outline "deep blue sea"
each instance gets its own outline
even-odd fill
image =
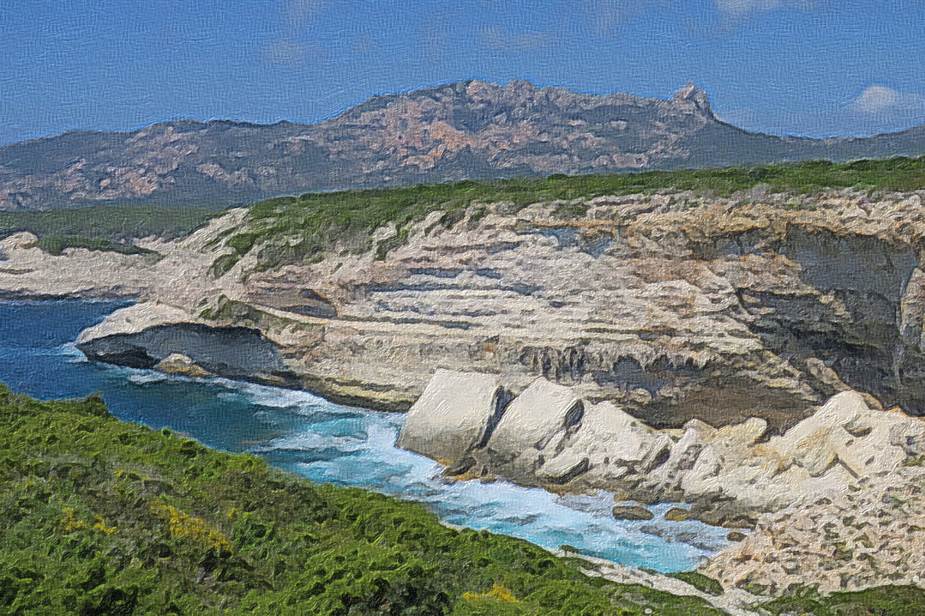
[[[629,565],[669,572],[693,569],[700,560],[725,545],[725,531],[696,522],[668,522],[660,518],[668,505],[652,507],[657,518],[646,522],[616,521],[610,514],[612,499],[607,493],[591,496],[559,496],[540,489],[519,487],[509,483],[453,482],[441,479],[439,466],[429,459],[397,448],[395,444],[404,416],[336,405],[309,393],[214,378],[192,379],[89,362],[72,344],[81,330],[102,320],[110,312],[126,304],[65,300],[0,302],[0,380],[16,391],[43,399],[84,396],[98,391],[116,417],[156,428],[168,427],[220,450],[255,453],[276,466],[318,481],[358,487],[424,503],[447,523],[512,535],[552,549],[567,543],[586,554]]]

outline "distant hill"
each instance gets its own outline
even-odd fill
[[[374,98],[330,120],[312,126],[284,122],[265,125],[225,121],[160,123],[131,133],[76,132],[0,147],[0,209],[45,209],[88,204],[139,202],[182,205],[244,202],[280,194],[468,179],[616,172],[652,169],[693,168],[819,159],[842,160],[925,154],[925,127],[866,138],[811,139],[778,137],[744,131],[714,117],[705,92],[689,84],[667,101],[621,94],[594,96],[556,88],[538,88],[520,80],[501,86],[475,80],[407,93]]]

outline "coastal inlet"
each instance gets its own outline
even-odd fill
[[[125,303],[62,300],[0,302],[0,379],[14,390],[44,399],[83,396],[99,391],[115,416],[159,429],[166,428],[192,436],[207,445],[232,452],[253,452],[279,467],[318,481],[354,486],[424,503],[446,523],[512,535],[553,550],[566,546],[581,553],[622,564],[668,572],[689,570],[726,545],[726,530],[694,521],[671,521],[664,518],[671,505],[650,506],[651,520],[617,520],[612,516],[613,498],[607,493],[561,496],[539,488],[520,487],[505,481],[455,481],[442,477],[442,469],[435,461],[395,446],[405,416],[337,405],[309,393],[218,378],[191,378],[165,375],[146,369],[135,369],[90,362],[72,345],[80,331],[98,322]]]

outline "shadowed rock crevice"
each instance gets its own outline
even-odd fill
[[[748,325],[772,351],[798,364],[810,358],[817,358],[834,371],[848,386],[872,393],[888,406],[904,402],[904,408],[915,413],[925,413],[923,381],[902,380],[902,368],[910,362],[922,357],[915,340],[908,342],[903,338],[902,305],[910,281],[919,264],[916,250],[908,244],[898,244],[874,237],[855,235],[837,235],[829,231],[789,227],[783,240],[771,243],[769,247],[799,265],[799,279],[813,291],[809,292],[791,288],[774,291],[737,290],[742,306],[753,318]],[[813,387],[823,392],[825,388],[815,383]]]
[[[292,379],[293,375],[286,367],[276,346],[257,330],[243,327],[215,327],[194,323],[179,323],[151,327],[136,333],[116,334],[79,342],[77,346],[90,360],[103,361],[138,368],[152,368],[173,354],[181,354],[190,358],[193,363],[209,372],[231,378],[283,380]]]

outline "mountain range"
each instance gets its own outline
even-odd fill
[[[0,147],[0,209],[46,209],[92,204],[141,202],[182,205],[242,203],[279,194],[475,179],[726,166],[816,159],[843,160],[925,154],[925,126],[873,137],[817,139],[773,136],[745,131],[720,120],[711,109],[705,91],[688,84],[667,101],[623,94],[589,95],[558,88],[540,88],[521,80],[502,85],[468,81],[407,93],[375,97],[331,119],[312,125],[283,122],[267,125],[218,120],[203,122],[185,120],[161,123],[131,132],[71,132]]]

